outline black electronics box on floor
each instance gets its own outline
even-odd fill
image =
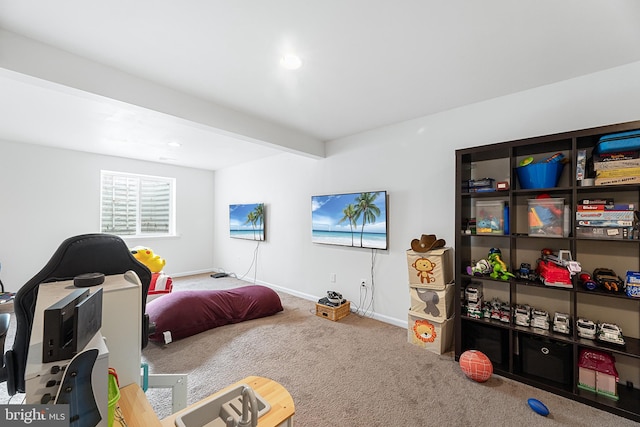
[[[465,322],[462,324],[463,330],[463,348],[477,350],[483,353],[495,364],[500,365],[508,362],[508,332],[506,329],[488,326],[472,322]]]
[[[522,366],[522,373],[535,376],[566,385],[571,384],[573,376],[572,349],[571,344],[526,334],[520,334],[520,351]]]

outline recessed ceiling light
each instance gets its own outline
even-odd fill
[[[171,142],[169,142],[168,145],[172,147],[181,147],[181,144],[179,142],[173,141]]]
[[[281,66],[282,66],[287,69],[291,70],[295,70],[300,68],[302,64],[301,58],[297,56],[292,54],[287,54],[282,57],[280,61]]]

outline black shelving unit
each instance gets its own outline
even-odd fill
[[[492,359],[496,373],[612,413],[640,422],[640,300],[625,295],[581,289],[574,275],[572,288],[547,287],[540,282],[513,278],[504,281],[467,274],[466,267],[487,256],[489,248],[500,248],[504,262],[514,273],[524,261],[534,266],[542,248],[570,250],[574,260],[580,261],[583,270],[590,272],[599,267],[611,268],[622,277],[630,270],[640,271],[640,240],[608,240],[576,237],[575,206],[580,199],[601,197],[614,198],[617,203],[628,202],[640,207],[640,185],[584,186],[576,179],[577,157],[579,150],[586,150],[589,157],[600,136],[611,133],[640,129],[640,121],[631,122],[457,150],[456,155],[456,198],[455,281],[457,301],[455,307],[455,356],[457,361],[464,351],[475,348],[485,352]],[[496,295],[509,304],[528,304],[549,312],[552,325],[554,311],[570,314],[572,322],[571,334],[565,334],[517,325],[512,316],[509,322],[467,316],[464,307],[464,289],[472,282],[481,282],[486,299]],[[617,387],[619,400],[615,400],[578,388],[578,360],[581,349],[605,351],[615,357],[620,379]],[[559,237],[529,237],[528,202],[542,194],[561,199],[570,207],[569,232]],[[569,160],[556,187],[541,189],[522,189],[519,185],[516,169],[522,160],[531,156],[538,161],[560,152]],[[470,234],[465,230],[468,218],[473,218],[476,201],[505,203],[508,207],[509,231],[507,235],[488,235]],[[575,324],[579,317],[621,325],[627,343],[623,346],[578,337]],[[562,360],[569,360],[556,376],[543,371],[540,376],[527,366],[536,363],[535,354],[527,348],[541,343],[556,352]],[[469,192],[462,182],[486,177],[509,182],[508,190],[490,192]]]

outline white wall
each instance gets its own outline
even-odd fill
[[[100,200],[100,169],[160,176],[175,177],[177,189],[177,238],[126,239],[128,246],[147,245],[168,261],[165,270],[170,275],[211,270],[213,255],[213,172],[79,152],[4,141],[0,141],[0,260],[2,266],[0,277],[8,290],[15,291],[42,268],[63,240],[74,235],[99,232]]]
[[[374,268],[376,317],[395,324],[406,325],[406,313],[409,303],[405,252],[411,240],[425,233],[433,233],[454,244],[454,151],[460,148],[640,119],[640,67],[638,63],[501,98],[363,133],[327,143],[327,159],[316,160],[291,154],[284,154],[241,166],[213,172],[0,141],[0,246],[1,278],[9,290],[15,290],[36,273],[46,262],[62,240],[72,235],[99,231],[99,170],[103,169],[176,177],[178,189],[178,238],[129,240],[128,245],[147,244],[167,260],[166,272],[173,275],[222,269],[271,285],[313,300],[318,299],[329,289],[336,289],[357,305],[360,298],[360,278],[369,279],[372,252],[368,250],[311,244],[310,197],[317,194],[385,190],[389,191],[389,251],[377,251]],[[266,203],[267,240],[258,246],[257,270],[252,264],[256,243],[249,241],[228,238],[228,207],[231,203]],[[330,273],[336,273],[337,283],[330,283]]]
[[[251,269],[248,278],[285,289],[312,300],[322,297],[328,288],[338,290],[348,299],[357,303],[360,297],[360,279],[369,277],[371,254],[369,250],[311,244],[310,197],[315,194],[385,190],[389,191],[389,251],[378,251],[374,268],[376,285],[374,309],[379,319],[406,327],[409,303],[406,253],[411,240],[425,233],[436,234],[452,246],[454,239],[455,149],[640,119],[640,62],[559,83],[375,130],[327,143],[327,158],[320,160],[305,159],[287,154],[216,172],[215,186],[214,267],[242,275],[250,268],[256,243],[231,239],[228,235],[228,204],[265,202],[266,208],[267,241],[259,244],[257,274]],[[330,273],[336,273],[337,283],[330,283]]]

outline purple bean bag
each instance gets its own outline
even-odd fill
[[[220,326],[273,315],[283,310],[280,299],[276,292],[269,288],[257,285],[253,285],[233,289],[223,290],[192,290],[176,291],[162,296],[148,303],[146,309],[151,322],[155,323],[155,332],[148,338],[152,341],[167,342],[165,332],[170,332],[170,340],[178,340]]]

